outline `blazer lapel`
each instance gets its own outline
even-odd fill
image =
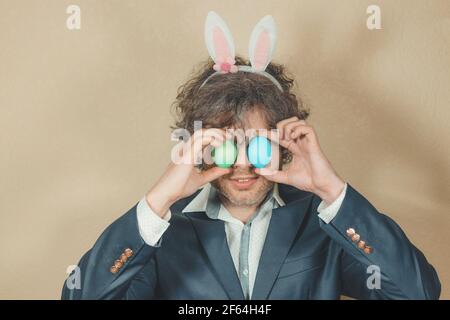
[[[253,290],[252,299],[267,299],[284,261],[289,252],[291,247],[300,228],[303,219],[307,213],[313,196],[307,196],[289,203],[285,206],[274,209],[272,215],[260,260]]]
[[[237,300],[242,300],[244,297],[240,282],[231,256],[227,242],[224,225],[224,221],[211,219],[203,212],[196,212],[192,213],[184,213],[190,218],[200,242],[206,253],[216,276],[222,285],[230,299]]]

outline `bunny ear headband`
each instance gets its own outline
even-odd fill
[[[239,65],[235,66],[235,50],[233,38],[226,24],[220,16],[212,11],[208,13],[205,24],[205,42],[210,56],[215,63],[214,68],[215,72],[206,79],[201,86],[202,87],[213,77],[220,74],[242,72],[249,72],[259,74],[269,79],[283,92],[282,85],[271,75],[265,71],[272,58],[276,42],[276,29],[274,19],[269,15],[263,18],[257,23],[252,32],[249,43],[249,57],[251,66]]]

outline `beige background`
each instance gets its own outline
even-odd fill
[[[311,122],[317,129],[323,148],[338,172],[382,211],[394,218],[437,269],[443,286],[442,298],[450,299],[450,125],[450,4],[449,0],[333,1],[301,0],[291,1],[164,1],[74,0],[34,1],[0,0],[0,299],[58,299],[68,265],[77,263],[82,254],[92,245],[104,228],[138,201],[165,167],[170,155],[169,126],[172,122],[170,107],[178,86],[185,80],[195,64],[208,57],[203,41],[203,23],[208,10],[215,10],[226,19],[234,35],[238,52],[246,55],[249,36],[253,26],[264,15],[270,13],[276,18],[280,35],[275,60],[286,64],[299,82],[298,90],[312,111]],[[383,31],[369,31],[366,27],[366,7],[374,2],[382,7]],[[82,29],[70,32],[66,27],[66,7],[73,3],[80,5],[82,12]]]

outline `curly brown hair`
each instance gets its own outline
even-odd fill
[[[304,106],[301,100],[292,92],[294,81],[288,74],[284,66],[271,62],[265,70],[280,83],[283,92],[269,79],[256,73],[242,72],[222,74],[212,77],[202,86],[206,79],[215,72],[213,68],[214,62],[209,58],[208,61],[204,62],[186,83],[179,87],[176,100],[173,104],[176,112],[177,120],[173,129],[179,128],[186,129],[192,134],[194,130],[194,121],[202,121],[204,127],[223,128],[242,124],[242,115],[256,107],[263,112],[264,117],[270,129],[275,128],[277,123],[284,119],[296,116],[300,119],[305,119],[309,116],[309,112]],[[281,153],[282,163],[287,163],[292,159],[288,151],[282,148]],[[250,65],[248,61],[240,57],[236,57],[236,65]]]

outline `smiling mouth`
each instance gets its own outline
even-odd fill
[[[245,177],[231,178],[230,180],[234,187],[238,189],[247,189],[251,187],[257,180],[260,177],[256,176],[252,176],[250,177]]]
[[[257,176],[251,176],[247,177],[242,177],[234,178],[230,178],[230,180],[235,181],[242,182],[246,182],[253,179],[257,179],[259,177]]]

